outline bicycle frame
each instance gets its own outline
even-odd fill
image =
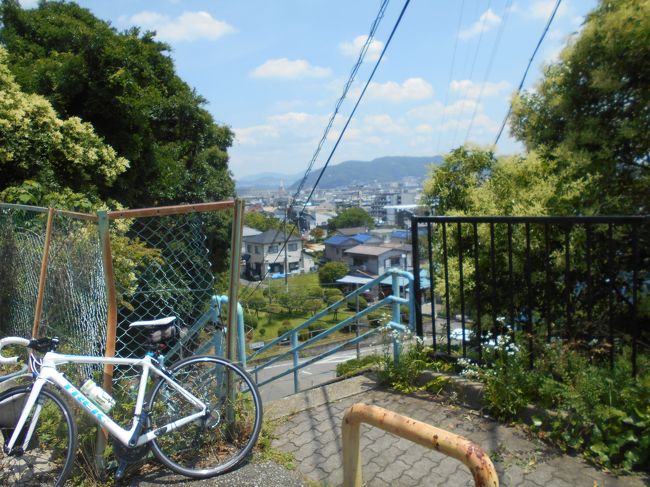
[[[207,412],[207,406],[173,379],[165,370],[160,368],[149,354],[140,359],[70,355],[48,352],[43,357],[40,371],[37,375],[14,431],[6,447],[9,452],[13,449],[32,409],[36,408],[27,432],[24,438],[22,448],[26,450],[38,420],[42,407],[38,400],[43,386],[47,383],[55,384],[62,392],[80,405],[98,425],[104,428],[127,447],[135,447],[143,445],[155,438],[205,416]],[[132,426],[128,430],[121,427],[114,420],[95,405],[60,372],[55,368],[59,365],[71,363],[126,365],[142,367]],[[166,382],[201,411],[171,422],[152,431],[140,434],[144,425],[143,411],[148,379],[151,372]]]

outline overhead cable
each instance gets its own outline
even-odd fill
[[[471,88],[471,84],[482,41],[488,17],[487,12],[490,11],[492,0],[488,0],[487,8],[485,12],[482,16],[482,19],[479,36],[472,62],[468,79],[467,78],[468,84],[461,97],[461,100],[465,99],[468,95]],[[459,110],[458,121],[454,130],[454,134],[452,140],[452,146],[455,145],[456,137],[464,112],[462,104]]]
[[[508,20],[511,8],[512,0],[507,0],[504,8],[503,19],[499,28],[488,63],[478,97],[476,101],[471,119],[465,137],[465,143],[467,143],[478,111],[478,108],[482,99],[485,87],[491,71],[500,42]]]
[[[521,90],[524,84],[526,77],[534,59],[547,33],[558,10],[562,0],[557,0],[553,10],[538,42],[530,58],[519,85],[513,97],[517,95]],[[504,118],[494,143],[495,147],[497,145],[512,111],[512,102],[511,100],[507,114]]]
[[[452,81],[457,51],[458,42],[460,30],[462,23],[463,14],[464,12],[465,0],[462,0],[456,33],[454,45],[452,53],[451,67],[450,70],[446,90],[445,99],[443,107],[436,150],[436,155],[439,155],[443,128],[446,120],[446,112],[448,103],[451,81]]]
[[[323,134],[311,159],[304,175],[285,212],[285,220],[294,206],[296,201],[302,190],[327,138],[337,115],[363,62],[370,46],[374,39],[377,30],[383,18],[390,0],[382,0],[379,10],[371,26],[370,31],[359,53],[359,55],[351,71],[342,93],[337,102]],[[273,264],[277,261],[281,253],[284,251],[289,240],[293,234],[294,226],[287,235],[286,231],[282,247],[274,259]],[[258,289],[269,270],[268,268],[264,270],[262,278],[255,288],[250,291],[247,296],[249,296]],[[280,232],[279,228],[275,233],[274,241],[276,240]],[[301,217],[309,200],[309,198],[301,211]]]

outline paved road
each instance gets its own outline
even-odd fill
[[[356,350],[346,350],[332,355],[304,368],[299,370],[299,385],[301,391],[327,382],[336,377],[336,365],[357,357]],[[294,374],[290,373],[260,388],[263,401],[275,400],[285,397],[294,393]],[[272,365],[264,369],[257,374],[256,381],[259,382],[278,374],[293,367],[293,361],[283,361]],[[361,356],[373,353],[383,353],[383,345],[368,345],[360,349]],[[304,363],[311,358],[301,358],[298,363]]]

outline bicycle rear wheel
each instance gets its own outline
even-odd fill
[[[32,387],[17,387],[0,394],[0,437],[3,447],[0,453],[0,486],[62,486],[70,473],[73,466],[77,442],[77,430],[73,415],[68,405],[55,393],[45,388],[41,390],[38,399],[19,436],[19,440],[9,455],[4,450],[12,435],[25,403]],[[39,411],[35,427],[27,448],[23,451],[22,446],[27,432],[31,425],[37,410]]]
[[[227,472],[240,464],[254,447],[262,427],[262,403],[257,387],[247,372],[227,360],[213,356],[197,356],[179,361],[169,369],[174,380],[206,404],[210,408],[207,416],[163,435],[152,441],[152,449],[157,458],[172,470],[190,477],[205,478]],[[196,412],[196,408],[164,380],[160,380],[153,388],[150,401],[150,428],[154,430]]]

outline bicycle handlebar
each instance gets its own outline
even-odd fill
[[[6,357],[2,356],[2,350],[5,346],[14,345],[21,345],[25,347],[29,345],[30,341],[24,338],[18,337],[8,337],[0,339],[0,364],[14,364],[18,363],[19,357]]]

